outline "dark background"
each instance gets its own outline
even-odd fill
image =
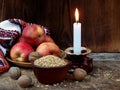
[[[11,18],[17,18],[25,20],[27,22],[35,23],[40,24],[47,27],[51,32],[51,36],[60,47],[60,48],[64,49],[70,46],[72,46],[73,42],[73,24],[75,20],[74,14],[75,8],[78,8],[80,13],[80,21],[82,24],[82,46],[88,47],[88,48],[92,49],[93,52],[120,52],[120,0],[0,0],[0,21]]]

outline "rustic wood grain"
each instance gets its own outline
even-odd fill
[[[1,22],[4,15],[4,3],[5,5],[4,0],[0,0],[0,20]]]
[[[80,21],[82,24],[82,46],[89,47],[94,52],[120,52],[120,47],[119,49],[120,43],[120,21],[119,23],[120,17],[120,11],[119,13],[120,7],[120,0],[89,0],[40,0],[31,0],[33,1],[27,0],[0,0],[0,21],[11,18],[19,18],[24,20],[28,22],[40,24],[47,27],[51,32],[51,36],[60,47],[64,49],[68,47],[73,45],[73,24],[75,20],[74,13],[76,7],[79,9],[80,13]]]
[[[119,7],[120,1],[118,0],[113,1],[107,0],[91,0],[93,1],[89,1],[85,2],[85,8],[84,6],[85,12],[85,31],[86,31],[84,35],[85,35],[84,40],[85,41],[86,41],[87,46],[91,47],[93,50],[94,51],[102,51],[115,52],[120,51],[119,47],[120,43],[119,42],[120,38],[119,34],[120,34],[119,30],[120,28],[119,29],[120,21],[119,23],[120,15],[119,11],[120,5]]]

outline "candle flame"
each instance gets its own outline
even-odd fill
[[[77,8],[75,10],[75,17],[77,23],[79,20],[79,12]]]

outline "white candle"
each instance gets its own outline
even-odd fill
[[[73,50],[74,54],[80,54],[82,49],[81,46],[81,23],[77,22],[79,21],[79,13],[77,8],[76,7],[75,15],[76,21],[73,25]]]

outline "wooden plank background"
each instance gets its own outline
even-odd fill
[[[80,14],[80,21],[82,24],[82,46],[89,47],[94,52],[120,52],[120,11],[119,13],[120,7],[120,0],[0,0],[0,21],[11,18],[19,18],[24,20],[28,22],[40,24],[47,27],[51,32],[51,36],[60,47],[60,48],[64,49],[70,46],[72,46],[73,42],[73,24],[75,20],[74,13],[76,6],[79,10]]]

